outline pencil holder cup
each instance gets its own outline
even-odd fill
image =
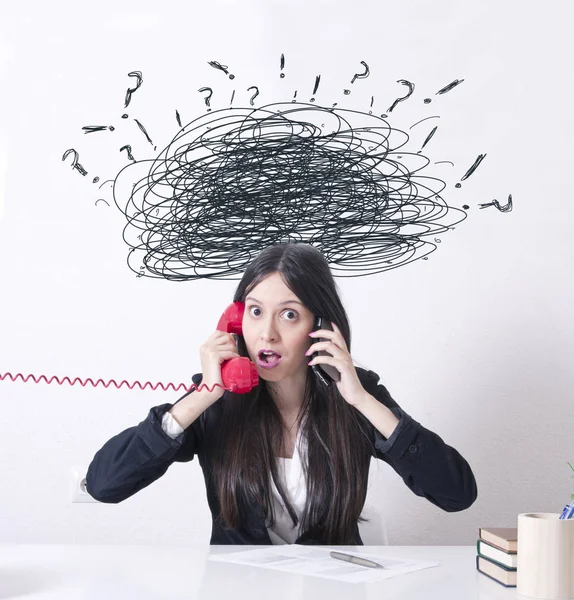
[[[517,568],[517,593],[524,596],[547,600],[574,600],[574,519],[559,519],[559,513],[524,513],[518,515]]]

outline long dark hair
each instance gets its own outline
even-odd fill
[[[323,544],[353,544],[357,523],[365,519],[360,516],[365,502],[372,445],[368,421],[341,396],[334,384],[327,388],[318,381],[309,367],[304,398],[298,421],[307,442],[307,460],[302,461],[307,484],[307,501],[301,517],[301,533],[310,530]],[[261,379],[259,385],[246,395],[232,394],[225,404],[213,462],[214,476],[220,502],[222,523],[232,528],[241,528],[243,504],[260,503],[271,528],[275,522],[270,483],[272,477],[294,525],[298,524],[297,516],[289,502],[278,478],[276,459],[283,446],[284,430],[282,418],[265,381]],[[308,244],[298,243],[282,243],[266,248],[248,265],[234,295],[234,301],[244,302],[250,291],[269,274],[280,273],[286,284],[312,313],[327,318],[339,327],[350,352],[351,334],[348,318],[328,264],[321,252]],[[248,356],[243,338],[238,338],[239,355]]]

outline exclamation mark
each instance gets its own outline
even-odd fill
[[[313,91],[313,97],[311,97],[310,101],[313,102],[315,101],[314,93],[315,95],[318,89],[321,77],[321,75],[320,75],[316,77],[315,83]]]

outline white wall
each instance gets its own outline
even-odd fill
[[[82,125],[120,124],[129,71],[141,70],[145,81],[132,100],[132,107],[152,133],[159,148],[174,135],[176,108],[189,121],[206,109],[198,87],[223,84],[222,76],[206,64],[211,59],[231,66],[239,84],[260,85],[266,102],[290,99],[295,88],[312,91],[315,75],[322,73],[321,102],[339,101],[361,109],[374,93],[382,113],[402,91],[397,79],[416,81],[418,95],[396,109],[398,123],[414,124],[425,98],[455,79],[466,79],[457,89],[434,100],[442,125],[427,150],[434,160],[453,160],[460,178],[479,153],[488,153],[482,165],[457,191],[454,178],[443,196],[454,206],[469,205],[469,218],[448,234],[430,258],[377,276],[338,280],[351,319],[356,360],[378,372],[396,400],[416,419],[439,434],[466,457],[478,478],[479,498],[469,510],[450,515],[412,494],[388,466],[374,463],[368,505],[374,524],[362,530],[366,544],[381,542],[381,520],[386,521],[390,544],[473,544],[480,526],[513,526],[520,511],[559,511],[574,489],[566,462],[574,460],[574,405],[572,401],[573,319],[571,307],[574,211],[569,183],[572,159],[571,3],[565,2],[377,2],[267,2],[100,2],[93,7],[59,1],[9,5],[0,22],[0,256],[2,260],[0,307],[0,371],[180,382],[199,370],[198,347],[215,325],[236,284],[210,281],[179,283],[138,279],[127,269],[122,216],[116,209],[93,205],[99,196],[90,176],[112,178],[126,160],[107,150],[101,134],[82,135]],[[109,437],[143,419],[151,406],[175,400],[175,393],[122,391],[1,381],[0,542],[170,543],[176,530],[179,542],[206,542],[209,538],[209,516],[199,464],[175,464],[162,479],[120,505],[72,504],[69,498],[70,466],[86,464]],[[371,76],[346,99],[340,94],[363,60],[370,64]],[[90,175],[82,178],[60,160],[64,149],[75,147]],[[511,214],[477,207],[496,198],[503,203],[511,192],[515,203]],[[140,154],[152,150],[142,136],[120,134]],[[280,54],[286,56],[286,84],[278,80]]]

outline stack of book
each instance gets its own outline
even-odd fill
[[[480,572],[507,587],[516,587],[517,583],[517,528],[480,528],[477,546],[476,568]]]

